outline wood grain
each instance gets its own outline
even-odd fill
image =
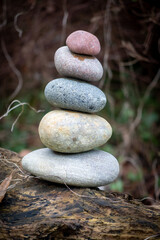
[[[140,201],[133,199],[130,195],[126,194],[108,193],[97,189],[81,188],[71,188],[75,193],[71,192],[65,185],[60,185],[51,183],[34,178],[25,178],[21,172],[17,169],[16,165],[21,168],[21,158],[15,153],[5,149],[0,149],[0,181],[13,172],[13,180],[18,179],[22,180],[14,187],[9,189],[4,199],[0,204],[0,239],[73,239],[115,239],[131,240],[144,239],[150,236],[160,233],[160,206],[145,206]],[[75,194],[89,196],[87,197],[80,197]],[[17,180],[12,182],[13,185]]]

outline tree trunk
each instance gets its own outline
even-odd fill
[[[145,206],[140,201],[133,199],[130,195],[126,194],[108,193],[97,189],[81,188],[72,187],[71,190],[64,185],[55,184],[32,177],[28,177],[20,171],[22,169],[20,164],[21,158],[15,153],[4,149],[0,149],[1,160],[0,163],[0,180],[5,179],[13,171],[13,183],[17,185],[10,188],[0,204],[0,239],[56,239],[115,239],[131,240],[144,239],[153,235],[159,235],[160,231],[160,206]]]

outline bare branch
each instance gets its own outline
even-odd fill
[[[110,80],[112,77],[112,72],[110,68],[108,63],[110,51],[111,41],[111,20],[110,22],[111,15],[110,11],[112,2],[112,0],[108,0],[110,1],[107,1],[105,13],[104,20],[103,33],[104,31],[104,42],[105,46],[103,62],[103,66],[104,72],[103,77],[100,82],[99,86],[101,89],[104,85],[105,80],[108,73],[109,82],[108,80],[107,84],[107,87],[109,91]]]
[[[37,110],[34,108],[28,103],[24,102],[22,104],[19,100],[16,100],[12,101],[10,105],[9,105],[5,114],[0,117],[0,121],[2,118],[9,116],[7,115],[16,108],[20,106],[22,106],[22,110],[21,111],[18,115],[16,119],[13,123],[11,128],[11,132],[13,132],[14,127],[18,120],[22,114],[24,109],[23,110],[24,105],[26,105],[30,107],[30,109],[31,109],[36,112],[38,113],[40,112],[44,112],[44,110]],[[13,103],[14,105],[15,103],[19,103],[18,104],[12,107]]]
[[[127,50],[128,55],[138,60],[138,61],[142,61],[149,62],[149,59],[148,59],[137,52],[137,51],[131,42],[129,42],[122,40],[122,47]]]
[[[138,62],[138,60],[136,59],[133,60],[128,62],[120,62],[119,64],[123,66],[132,66]]]
[[[137,114],[135,119],[132,123],[130,129],[130,131],[132,134],[135,129],[139,124],[141,120],[142,116],[143,109],[145,102],[153,88],[155,88],[155,87],[157,84],[160,78],[160,69],[159,69],[156,75],[150,84],[147,88],[143,97],[139,106],[137,110]]]
[[[68,190],[78,197],[83,198],[93,199],[97,199],[97,197],[96,196],[92,196],[82,195],[77,193],[70,188],[64,180],[63,178],[62,180],[62,178],[58,176],[54,176],[55,177],[61,181],[62,181],[64,185],[65,185]],[[112,199],[105,196],[102,196],[101,199],[103,199],[111,201],[116,203],[117,202],[121,202],[121,200],[112,200]],[[37,177],[35,178],[41,179],[41,176]],[[49,176],[53,176],[54,175],[47,175]]]
[[[1,39],[1,44],[2,50],[4,55],[7,60],[10,67],[17,77],[18,81],[18,85],[12,94],[9,99],[11,100],[18,94],[21,89],[23,84],[23,80],[21,72],[16,68],[13,61],[6,48],[5,41],[4,43],[3,39]]]
[[[63,5],[63,9],[64,13],[62,21],[62,26],[61,41],[61,46],[63,44],[65,39],[66,33],[66,28],[67,24],[68,16],[69,15],[67,9],[67,0],[65,0]]]
[[[6,0],[3,0],[3,14],[2,12],[3,17],[3,21],[0,25],[0,28],[3,28],[7,23],[7,19],[6,15],[7,9]]]
[[[160,236],[160,234],[156,234],[151,236],[150,236],[144,239],[145,240],[152,239],[150,238],[155,238]]]
[[[157,162],[157,158],[153,163],[152,167],[153,169],[154,176],[155,180],[154,190],[155,192],[156,200],[158,200],[159,196],[158,196],[160,192],[160,190],[158,184],[159,177],[156,169]]]
[[[19,37],[22,37],[23,31],[19,28],[17,23],[18,19],[18,17],[24,14],[25,14],[25,12],[21,12],[17,14],[16,14],[14,18],[14,25],[15,29],[18,33]]]

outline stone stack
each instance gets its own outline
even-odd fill
[[[48,102],[55,107],[62,108],[59,110],[54,110],[46,114],[42,119],[39,126],[39,133],[41,141],[47,148],[40,149],[27,154],[22,160],[22,165],[24,169],[41,178],[49,181],[82,187],[96,187],[105,185],[113,181],[117,178],[119,171],[119,165],[115,157],[108,153],[100,150],[94,150],[106,143],[112,134],[112,129],[109,123],[101,117],[93,114],[103,109],[106,103],[106,97],[102,91],[88,82],[93,81],[99,81],[102,77],[103,73],[103,69],[101,64],[95,56],[100,52],[100,44],[98,39],[92,34],[85,31],[76,31],[69,35],[66,41],[66,46],[61,47],[56,51],[54,61],[57,70],[62,77],[51,81],[47,85],[45,89],[45,96]]]

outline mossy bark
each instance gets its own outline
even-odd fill
[[[2,180],[12,172],[15,183],[19,178],[21,181],[17,185],[9,190],[0,205],[0,239],[87,239],[116,239],[131,240],[144,239],[152,235],[157,235],[160,231],[160,206],[145,206],[140,201],[133,199],[129,194],[124,194],[108,193],[97,189],[81,188],[71,188],[75,193],[71,191],[65,186],[51,183],[34,178],[25,178],[19,175],[20,171],[13,172],[14,169],[18,169],[16,165],[21,168],[20,160],[22,159],[17,154],[5,149],[0,149],[0,154],[1,158],[0,165],[0,180]],[[84,195],[89,197],[81,197],[77,195]]]

